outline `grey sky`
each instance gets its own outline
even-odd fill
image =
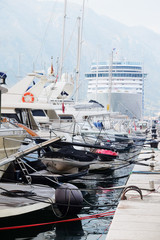
[[[99,14],[105,15],[129,26],[144,26],[153,30],[156,32],[160,33],[160,0],[85,0],[85,6],[91,8],[96,12]],[[73,2],[78,3],[82,5],[83,1],[84,0],[68,0],[68,3]]]

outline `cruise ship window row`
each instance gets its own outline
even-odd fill
[[[112,82],[140,82],[144,81],[141,79],[135,78],[137,79],[127,78],[119,79],[115,78],[117,79],[112,78]],[[93,82],[98,81],[98,84],[100,82],[104,82],[109,81],[109,78],[98,78],[100,79],[92,78],[94,79],[89,79],[89,82]]]
[[[133,78],[134,77],[141,77],[142,79],[143,75],[144,74],[134,74],[130,73],[132,74],[126,73],[127,74],[116,73],[112,73],[112,77],[129,77]],[[95,74],[97,73],[93,74],[86,74],[85,77],[88,78],[103,77],[109,77],[109,73],[101,73]]]
[[[134,73],[138,74],[142,74],[142,71],[136,71],[132,70],[134,71],[130,70],[114,70],[113,68],[112,73],[112,74],[115,73],[132,73],[136,74]],[[109,71],[103,70],[102,69],[99,71],[93,70],[95,71],[92,70],[90,74],[97,74],[95,75],[100,74],[109,74]]]
[[[138,70],[142,71],[142,67],[134,66],[136,67],[132,66],[112,66],[112,69],[124,69],[122,70],[127,69],[134,70]],[[95,66],[90,68],[92,69],[91,70],[108,69],[106,70],[110,69],[110,66],[97,66],[99,67]]]
[[[130,90],[138,90],[142,91],[142,87],[134,86],[136,87],[128,87],[120,86],[122,87],[118,86],[112,86],[111,89],[122,89],[120,90],[124,89],[127,90],[125,89]],[[97,87],[93,88],[92,87],[87,89],[89,90],[87,91],[95,91],[97,89],[98,90],[102,90],[109,89],[109,86],[104,86],[106,87],[99,87],[95,88]]]
[[[123,90],[121,89],[126,90],[138,90],[142,91],[142,88],[132,88],[134,87],[131,88],[127,87],[129,88],[125,87],[119,87],[115,88],[117,87],[112,87],[112,89],[117,89],[121,90],[119,89]],[[88,91],[103,90],[107,89],[110,87],[105,88],[103,87],[99,87],[97,88],[88,88]]]
[[[112,84],[115,85],[123,85],[121,84],[125,85],[129,85],[127,84],[132,85],[143,85],[143,82],[141,81],[112,81]],[[90,81],[89,80],[88,85],[94,85],[99,84],[97,85],[105,84],[103,85],[108,84],[111,82],[107,80],[106,82],[106,80],[94,81],[92,81],[94,80]]]
[[[130,82],[132,81],[118,82],[114,81],[113,80],[112,85],[139,85],[137,86],[142,85],[144,84],[141,82]],[[88,85],[100,85],[104,84],[105,85],[109,85],[109,81],[98,81],[98,84],[97,81],[89,81]]]

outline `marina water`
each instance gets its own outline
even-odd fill
[[[114,211],[115,211],[119,201],[121,193],[123,189],[121,188],[117,188],[110,190],[107,189],[111,187],[124,186],[130,173],[132,169],[133,165],[129,165],[126,167],[121,166],[114,167],[117,169],[112,172],[91,173],[88,175],[83,177],[83,180],[77,180],[71,184],[76,184],[83,193],[84,199],[84,207],[78,216],[73,216],[68,219],[74,219],[68,222],[62,222],[67,219],[55,219],[54,213],[51,211],[41,211],[28,217],[33,220],[24,219],[24,224],[31,225],[33,224],[33,226],[25,228],[15,230],[1,231],[0,236],[8,240],[11,239],[22,239],[47,240],[51,239],[58,240],[98,240],[98,239],[102,240],[106,239],[106,236],[113,218]],[[135,153],[127,153],[120,153],[119,156],[120,159],[127,159],[135,155]],[[109,212],[112,213],[108,216],[97,217],[97,214],[101,214]],[[45,225],[33,227],[37,223],[48,223]],[[56,221],[61,221],[60,223],[52,224],[47,224]],[[16,221],[13,225],[17,226]]]

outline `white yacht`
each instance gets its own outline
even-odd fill
[[[66,86],[69,86],[62,83],[58,89],[57,86],[57,82],[51,82],[45,75],[37,73],[30,73],[20,81],[15,84],[15,85],[8,89],[8,92],[2,95],[2,99],[1,114],[4,117],[11,119],[15,119],[19,123],[18,126],[25,128],[28,133],[32,136],[39,136],[47,139],[55,136],[56,128],[60,128],[63,123],[60,118],[57,114],[52,103],[48,99],[48,97],[51,97],[51,93],[56,95],[57,99],[59,99],[62,91],[68,92]],[[49,91],[48,88],[51,85],[53,89]],[[63,137],[65,132],[60,133],[58,132]],[[45,91],[47,95],[41,93]],[[49,86],[45,85],[49,82]],[[68,123],[70,128],[71,123]],[[69,135],[67,132],[66,134],[68,137]],[[63,103],[63,101],[60,102]]]
[[[112,61],[111,63],[103,62],[92,63],[91,67],[91,71],[85,74],[85,81],[88,81],[88,88],[87,97],[90,101],[90,99],[95,100],[104,105],[106,109],[108,105],[109,110],[127,115],[132,118],[140,119],[142,115],[144,104],[144,81],[147,75],[147,74],[143,72],[143,68],[141,62],[121,61]]]
[[[2,118],[2,115],[0,118],[0,164],[2,160],[7,157],[7,158],[18,151],[22,143],[26,136],[26,131],[23,129],[15,125],[12,121],[8,121],[7,118]],[[0,179],[5,171],[8,167],[10,165],[6,164],[0,167]],[[6,93],[7,91],[6,87],[0,85],[0,96]],[[0,112],[1,110],[1,103],[0,105]]]
[[[96,128],[93,124],[93,122],[103,122],[104,129],[110,129],[111,127],[112,120],[114,120],[114,127],[115,125],[115,120],[121,123],[122,121],[126,119],[126,115],[120,115],[114,112],[108,112],[98,103],[92,100],[90,103],[77,105],[66,103],[67,97],[64,95],[64,99],[60,98],[61,92],[71,93],[71,88],[68,88],[68,82],[62,83],[60,86],[61,81],[58,82],[59,84],[53,82],[46,86],[49,80],[47,76],[35,73],[31,73],[24,78],[9,89],[7,93],[2,95],[2,107],[1,112],[3,117],[6,117],[16,119],[20,127],[25,127],[21,124],[24,124],[28,133],[33,136],[37,135],[44,138],[48,138],[52,137],[56,134],[61,137],[65,137],[66,139],[71,140],[71,135],[80,134],[85,132],[89,133],[89,129],[93,134],[93,128],[99,136],[100,130]],[[56,101],[53,103],[51,96],[56,96]],[[64,102],[65,112],[62,108]],[[31,128],[35,132],[31,132]],[[54,87],[50,87],[51,84]]]

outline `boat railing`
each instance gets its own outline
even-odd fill
[[[47,123],[40,123],[39,125],[39,129],[43,131],[46,130],[50,132],[55,131],[68,132],[68,133],[72,132],[72,134],[75,130],[76,134],[78,130],[78,126],[75,121],[70,121],[58,119],[49,119],[51,120]]]

